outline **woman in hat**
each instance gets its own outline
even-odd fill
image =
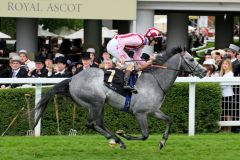
[[[214,60],[215,59],[208,59],[204,61],[203,64],[203,65],[207,70],[208,71],[206,77],[219,77],[219,74],[215,71],[217,71],[218,67]]]
[[[45,67],[48,71],[48,77],[51,77],[53,73],[54,69],[53,59],[53,55],[49,53],[46,55],[45,63],[44,61],[45,65]]]
[[[28,73],[30,77],[48,77],[48,70],[44,67],[44,63],[45,59],[43,57],[37,56],[39,57],[36,57],[35,61],[35,65],[36,69],[31,72]]]

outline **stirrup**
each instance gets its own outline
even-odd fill
[[[125,85],[124,84],[123,89],[128,90],[133,90],[134,88],[129,85]]]
[[[138,93],[137,89],[133,88],[131,91],[132,93],[137,94]]]
[[[131,90],[129,91],[136,94],[138,93],[137,89],[135,89],[135,88],[128,85],[124,86],[123,85],[123,89],[127,90]]]

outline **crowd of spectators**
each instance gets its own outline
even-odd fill
[[[204,59],[200,61],[207,70],[207,77],[229,77],[227,78],[235,77],[239,77],[240,75],[240,56],[239,52],[240,50],[239,46],[232,44],[231,43],[227,49],[209,50],[205,51]],[[239,107],[239,98],[240,92],[239,87],[223,84],[225,83],[220,83],[222,96],[222,119],[223,121],[240,120]],[[228,126],[230,127],[223,127],[223,130],[228,131],[240,132],[240,131],[239,127],[232,127]]]

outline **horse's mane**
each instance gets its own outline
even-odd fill
[[[166,52],[156,55],[156,58],[153,62],[153,64],[159,64],[159,65],[163,64],[174,55],[178,53],[180,53],[184,50],[180,47],[176,47],[170,50],[171,51],[166,51]]]

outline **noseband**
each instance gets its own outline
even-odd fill
[[[182,71],[187,72],[191,74],[193,74],[198,66],[199,66],[199,62],[195,67],[190,66],[188,62],[185,60],[183,56],[187,53],[183,52],[181,53],[179,53],[181,57],[181,60],[183,60],[185,64],[186,64],[190,71],[186,71],[182,70]]]

